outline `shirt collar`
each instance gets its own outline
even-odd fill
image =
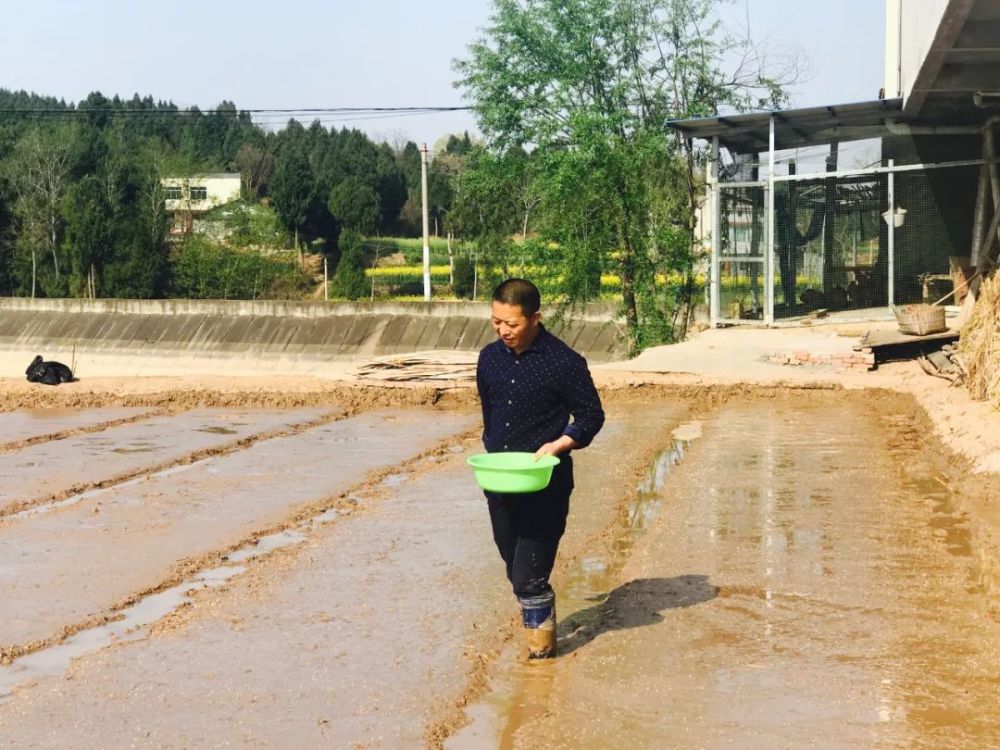
[[[519,355],[511,348],[506,346],[501,340],[500,343],[507,352],[513,356],[522,356],[530,352],[537,352],[542,351],[546,348],[550,334],[542,323],[539,323],[539,331],[532,343]]]

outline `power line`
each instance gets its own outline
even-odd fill
[[[20,108],[0,109],[0,115],[16,115],[49,117],[105,115],[170,116],[236,116],[244,114],[269,116],[320,115],[390,115],[403,116],[413,114],[426,114],[444,112],[469,111],[474,108],[467,106],[414,106],[410,107],[335,107],[313,108],[244,108],[233,110],[219,110],[215,109],[203,110],[196,108],[175,109],[137,108],[85,108],[67,107],[62,109],[48,108]]]

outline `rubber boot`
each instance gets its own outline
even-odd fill
[[[544,659],[556,657],[556,620],[555,597],[554,593],[550,592],[539,596],[519,598],[519,602],[522,608],[522,616],[528,659]]]

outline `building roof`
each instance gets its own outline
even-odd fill
[[[864,102],[745,114],[675,120],[668,123],[670,127],[680,131],[687,137],[709,139],[718,136],[721,145],[734,153],[755,153],[768,150],[770,118],[775,117],[775,148],[779,150],[826,144],[832,141],[850,141],[887,135],[887,121],[902,121],[902,98]]]
[[[162,179],[166,180],[185,180],[208,179],[241,179],[241,173],[203,173],[179,176],[167,176]]]
[[[935,34],[926,48],[922,62],[909,89],[904,110],[907,115],[948,119],[953,122],[967,122],[980,123],[995,112],[1000,98],[1000,0],[948,0]],[[930,12],[919,4],[917,9],[906,8],[907,13]]]

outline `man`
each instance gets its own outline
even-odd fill
[[[549,579],[569,511],[569,501],[574,485],[571,451],[589,445],[604,423],[604,412],[585,359],[544,328],[541,322],[539,289],[528,280],[512,278],[497,286],[492,298],[492,324],[499,338],[480,352],[477,369],[477,381],[484,422],[483,442],[488,452],[521,451],[560,457],[549,485],[540,492],[521,494],[486,493],[494,538],[515,594],[521,605],[530,658],[548,658],[555,655],[555,598]]]

